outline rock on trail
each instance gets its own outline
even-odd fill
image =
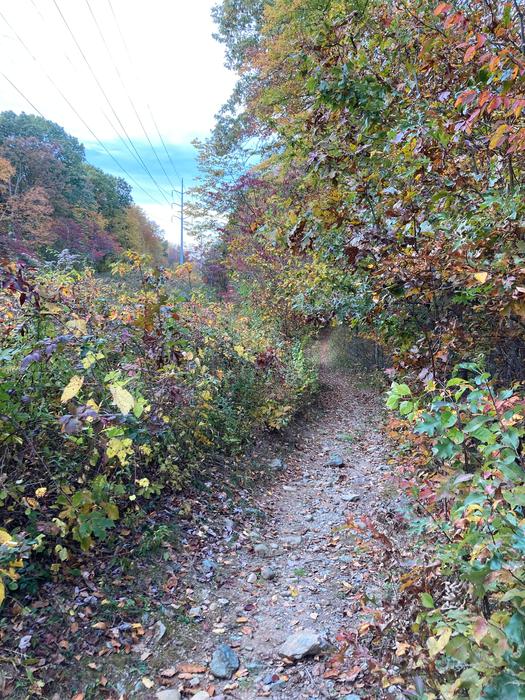
[[[235,652],[226,644],[222,644],[214,651],[210,665],[210,670],[215,678],[224,679],[230,679],[234,673],[238,670],[240,664],[239,659]]]
[[[319,654],[327,645],[319,634],[312,630],[303,630],[295,633],[290,636],[281,647],[279,651],[280,655],[292,659],[299,660],[305,657]]]

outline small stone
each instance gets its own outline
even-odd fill
[[[250,573],[247,578],[247,582],[251,584],[256,582],[257,578],[256,574],[254,573]]]
[[[162,621],[158,620],[154,626],[154,633],[151,641],[154,644],[158,644],[163,637],[166,632],[166,627]]]
[[[192,700],[209,700],[210,696],[209,695],[206,691],[202,690],[192,696]]]
[[[212,572],[217,568],[217,564],[214,560],[208,559],[204,559],[202,562],[202,569],[207,573]]]
[[[285,485],[284,487],[283,485],[283,490],[287,492],[295,492],[296,490],[297,489],[293,486]]]
[[[311,514],[307,514],[304,516],[304,520],[308,522],[312,522],[314,520],[314,516]]]
[[[240,665],[239,658],[231,648],[227,644],[222,644],[214,651],[210,665],[210,672],[217,678],[230,679],[235,671],[237,671]]]
[[[279,655],[292,659],[299,660],[307,656],[315,655],[321,652],[325,646],[325,642],[317,632],[308,629],[299,631],[289,636],[279,650]]]
[[[344,696],[342,696],[341,700],[361,700],[361,696],[355,693],[351,693]]]
[[[202,614],[202,609],[199,605],[198,607],[194,607],[190,608],[188,612],[188,616],[191,618],[197,618],[201,616]]]
[[[301,544],[302,540],[301,536],[297,535],[288,535],[290,536],[285,536],[281,538],[281,540],[284,544],[291,545],[295,546]]]
[[[164,689],[156,692],[156,700],[181,700],[181,695],[178,689]]]
[[[261,577],[265,580],[271,580],[275,579],[277,574],[276,573],[271,567],[266,566],[261,569]]]
[[[268,546],[262,543],[261,543],[254,545],[254,552],[258,554],[263,556],[267,556],[270,552]]]
[[[341,498],[342,498],[343,501],[351,502],[355,502],[359,501],[361,497],[360,494],[354,493],[349,493],[347,494],[343,494]]]
[[[328,461],[325,464],[325,466],[330,467],[341,467],[345,465],[344,459],[343,459],[342,455],[341,455],[337,453],[332,453],[329,457]]]
[[[283,460],[279,458],[277,458],[272,460],[269,464],[269,468],[274,470],[277,471],[282,471],[286,469],[286,466]]]

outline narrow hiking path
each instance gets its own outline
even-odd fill
[[[370,655],[366,641],[378,651],[374,623],[378,615],[374,611],[393,595],[391,561],[371,537],[368,516],[390,533],[385,542],[399,531],[396,498],[388,481],[387,446],[384,436],[381,393],[347,371],[333,367],[327,340],[320,345],[321,379],[320,408],[313,418],[298,426],[293,447],[273,482],[260,495],[257,505],[263,516],[255,523],[250,523],[237,537],[220,544],[198,569],[189,589],[195,606],[188,612],[199,625],[182,657],[168,643],[164,648],[160,681],[170,688],[156,695],[164,700],[181,697],[207,698],[207,694],[243,699],[263,697],[288,698],[342,698],[397,697],[395,687],[374,680],[375,687],[370,686]],[[228,667],[230,654],[215,660],[210,670],[226,665],[222,680],[209,673],[212,656],[222,643],[230,647],[241,663],[236,673]],[[346,526],[355,519],[362,532]],[[280,645],[298,632],[286,649]],[[203,584],[202,569],[208,570]]]

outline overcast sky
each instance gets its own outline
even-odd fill
[[[213,126],[214,115],[230,94],[236,77],[223,67],[223,49],[212,37],[214,27],[209,12],[217,0],[29,0],[0,0],[0,69],[25,98],[1,75],[0,109],[36,113],[27,100],[47,118],[57,122],[85,144],[88,160],[107,171],[127,178],[97,140],[101,143],[137,182],[132,182],[134,199],[164,228],[170,240],[177,240],[178,224],[171,223],[171,210],[165,199],[171,199],[171,185],[179,186],[181,176],[189,187],[195,174],[195,154],[190,142],[197,137],[205,137]],[[162,135],[173,164],[169,160],[159,138],[156,126]],[[146,134],[152,142],[160,163],[148,143]],[[126,135],[132,140],[134,148],[127,142]]]

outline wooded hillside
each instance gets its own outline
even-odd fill
[[[132,200],[130,185],[123,179],[112,176],[87,163],[83,145],[75,138],[67,134],[62,127],[38,116],[3,111],[0,115],[0,254],[11,258],[25,256],[38,259],[66,249],[84,259],[98,264],[113,258],[125,249],[151,255],[159,262],[164,258],[166,245],[161,231]]]

